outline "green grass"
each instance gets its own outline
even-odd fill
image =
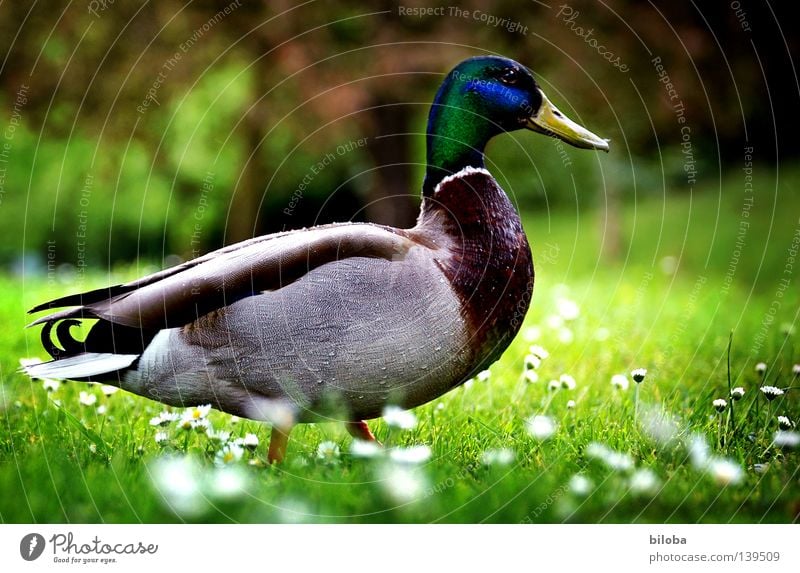
[[[530,340],[521,335],[491,370],[490,380],[474,382],[414,411],[419,423],[412,431],[389,430],[383,421],[370,422],[379,439],[391,446],[428,445],[433,455],[423,464],[402,466],[380,459],[362,459],[349,456],[351,439],[336,425],[305,425],[294,430],[286,464],[272,468],[262,465],[270,428],[213,411],[210,423],[239,437],[255,432],[262,444],[235,465],[239,472],[222,476],[239,478],[245,491],[229,496],[214,490],[221,477],[213,461],[218,447],[203,435],[170,426],[168,445],[157,446],[149,419],[163,410],[161,405],[121,392],[105,397],[98,388],[70,382],[51,393],[16,372],[19,357],[42,356],[35,330],[24,331],[25,309],[42,300],[74,289],[70,284],[47,284],[46,277],[0,278],[0,390],[0,518],[4,522],[260,522],[265,521],[390,522],[797,522],[800,508],[798,453],[777,448],[770,443],[779,413],[798,421],[800,391],[792,390],[768,406],[757,389],[761,382],[753,367],[758,360],[768,363],[767,384],[792,386],[792,364],[800,361],[796,335],[782,332],[798,325],[797,267],[786,290],[779,290],[799,212],[800,200],[791,198],[781,182],[776,203],[771,179],[761,175],[762,188],[728,289],[725,277],[734,253],[742,203],[734,181],[726,186],[734,191],[645,200],[623,210],[620,254],[613,258],[602,255],[602,215],[593,210],[527,216],[526,225],[538,265],[533,307],[522,329]],[[694,435],[705,437],[713,456],[728,458],[744,470],[741,482],[724,486],[692,461],[686,445]],[[736,433],[728,428],[720,441],[719,419],[710,402],[728,394],[727,344],[732,330],[731,382],[746,389],[746,397],[736,404]],[[611,376],[640,366],[650,371],[639,390],[639,422],[634,412],[634,383],[626,392],[612,389]],[[593,441],[628,455],[636,468],[617,472],[589,456]],[[533,384],[521,380],[525,354],[534,341],[550,351]],[[548,325],[562,296],[579,305],[581,315],[566,324],[572,336]],[[654,440],[644,422],[660,411],[673,418],[675,435],[667,443]],[[558,429],[548,441],[537,441],[526,431],[526,419],[541,413],[554,419]],[[482,454],[492,448],[512,448],[516,458],[508,465],[484,465]],[[631,477],[648,468],[658,479],[654,490],[631,488]],[[577,389],[552,392],[546,386],[565,372],[575,377]],[[325,461],[316,455],[322,441],[336,442],[341,454]],[[591,492],[579,494],[568,485],[577,473],[592,480]],[[186,455],[192,461],[168,473],[157,460]],[[94,393],[99,399],[92,408],[79,403],[80,391]],[[199,488],[195,497],[181,480],[193,471]],[[109,277],[92,274],[83,287],[104,285]],[[664,272],[665,256],[679,261],[676,273]],[[156,487],[155,475],[167,475],[169,486]],[[142,269],[125,269],[115,279],[138,274]],[[762,473],[752,470],[754,464],[768,464]]]

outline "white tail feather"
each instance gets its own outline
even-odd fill
[[[47,362],[23,367],[24,371],[33,378],[68,379],[88,377],[113,372],[128,367],[138,358],[139,354],[85,353]]]

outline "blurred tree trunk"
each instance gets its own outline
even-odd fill
[[[418,212],[417,200],[415,194],[419,186],[412,183],[411,154],[411,137],[418,137],[413,134],[409,135],[411,119],[408,105],[390,105],[378,100],[373,102],[369,120],[371,125],[367,148],[375,168],[373,180],[366,200],[367,204],[365,208],[368,221],[376,223],[404,228],[413,226]]]

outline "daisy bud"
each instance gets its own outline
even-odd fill
[[[718,412],[722,412],[726,409],[727,405],[727,401],[724,399],[716,399],[713,401],[713,405]]]

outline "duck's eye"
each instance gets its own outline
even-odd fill
[[[518,70],[514,68],[508,68],[501,73],[500,79],[503,83],[511,85],[515,84],[518,81],[520,74]]]

